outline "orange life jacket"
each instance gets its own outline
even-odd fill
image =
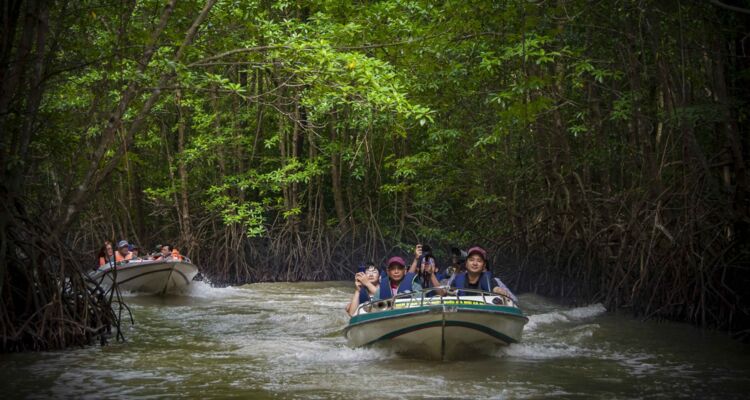
[[[131,260],[133,255],[132,254],[131,252],[127,252],[129,253],[124,257],[120,254],[119,250],[118,252],[115,252],[115,261],[117,262],[121,262],[127,260]]]

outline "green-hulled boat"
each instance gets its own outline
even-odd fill
[[[520,341],[523,329],[528,319],[513,300],[505,296],[473,290],[464,290],[447,296],[425,296],[426,292],[402,294],[387,300],[373,301],[361,305],[345,329],[344,333],[350,347],[366,347],[370,346],[387,347],[399,352],[431,359],[460,359],[493,352],[499,347]]]

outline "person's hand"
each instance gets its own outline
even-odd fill
[[[416,244],[415,249],[415,259],[418,259],[422,254],[422,245],[420,244]]]
[[[510,295],[507,290],[504,289],[498,286],[498,287],[493,288],[492,291],[493,293],[501,295],[508,297],[510,297]]]
[[[355,287],[356,285],[357,289],[360,289],[362,285],[362,282],[366,280],[367,279],[365,274],[361,272],[359,272],[355,274]]]

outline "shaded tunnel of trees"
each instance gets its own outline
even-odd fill
[[[217,285],[280,280],[349,280],[358,263],[408,253],[415,242],[429,243],[445,261],[449,247],[480,244],[491,252],[493,269],[518,292],[531,291],[573,303],[601,302],[610,310],[627,310],[641,317],[676,320],[727,330],[740,339],[750,338],[750,199],[748,109],[750,78],[750,6],[744,1],[447,0],[319,1],[84,0],[76,1],[8,0],[0,10],[0,132],[0,350],[40,350],[93,343],[118,324],[117,299],[104,297],[84,279],[103,240],[127,239],[149,249],[158,243],[172,243],[199,265],[204,276]]]

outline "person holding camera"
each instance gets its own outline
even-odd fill
[[[378,269],[373,262],[368,262],[365,266],[363,271],[360,271],[355,274],[355,291],[350,302],[345,309],[350,316],[353,316],[360,304],[367,302],[377,297],[380,284],[380,274]]]
[[[426,245],[416,244],[414,252],[415,256],[410,267],[408,272],[416,275],[419,283],[422,288],[427,288],[432,287],[436,288],[441,286],[438,274],[438,268],[430,247]]]

